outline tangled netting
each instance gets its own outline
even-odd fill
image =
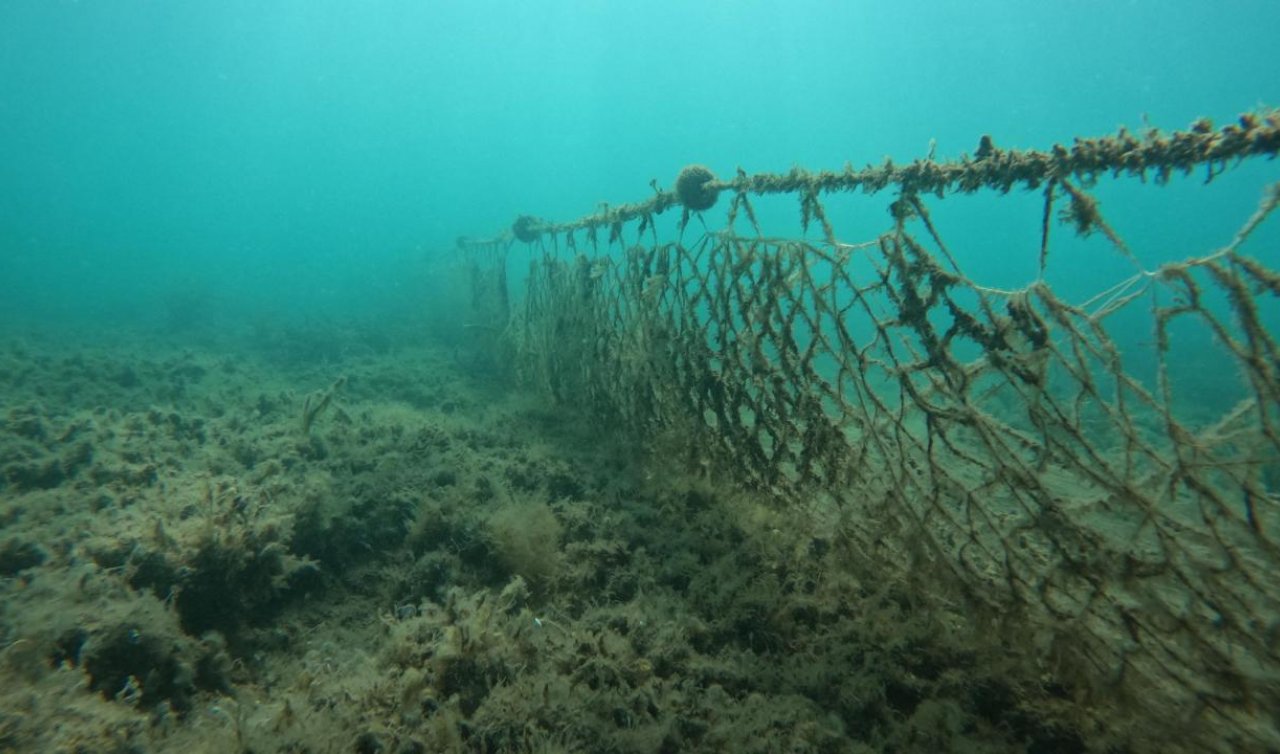
[[[799,171],[721,181],[697,172],[699,206],[690,207],[675,190],[563,224],[521,218],[519,235],[535,252],[524,305],[507,330],[516,372],[554,396],[640,434],[681,433],[696,457],[788,505],[824,500],[844,511],[840,536],[850,537],[872,570],[935,590],[970,616],[973,630],[1022,651],[1084,704],[1130,720],[1157,721],[1169,739],[1247,749],[1280,747],[1280,352],[1267,320],[1276,325],[1280,272],[1242,248],[1280,201],[1280,184],[1267,188],[1260,206],[1227,245],[1196,258],[1145,270],[1084,304],[1065,301],[1043,279],[1052,228],[1101,233],[1123,254],[1130,254],[1090,192],[1109,175],[1132,175],[1159,185],[1182,173],[1204,170],[1206,182],[1238,160],[1280,150],[1280,114],[1267,111],[1217,129],[1202,120],[1183,133],[1121,133],[1042,151],[1001,150],[986,137],[973,157],[816,174]],[[989,289],[965,278],[929,214],[926,196],[1016,188],[1041,191],[1039,280],[1020,290]],[[1185,399],[1174,395],[1169,339],[1188,328],[1204,330],[1219,346],[1224,383],[1241,378],[1239,399],[1208,416],[1187,414]],[[841,242],[822,200],[835,191],[897,189],[889,231],[862,243]],[[786,193],[799,198],[803,231],[821,228],[821,241],[765,237],[750,197]],[[1153,377],[1132,375],[1112,323],[1135,312],[1147,318],[1157,357]],[[690,220],[718,191],[727,210],[723,229],[692,232]],[[501,264],[511,238],[461,244],[480,264]],[[673,238],[660,239],[654,216],[673,206],[684,212]]]

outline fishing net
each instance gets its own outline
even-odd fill
[[[715,469],[787,506],[830,505],[868,573],[905,580],[962,608],[976,634],[1004,642],[1099,715],[1159,722],[1167,736],[1249,748],[1280,746],[1280,547],[1280,357],[1274,333],[1280,322],[1280,275],[1258,237],[1280,198],[1280,184],[1262,187],[1259,207],[1241,207],[1239,231],[1198,256],[1145,269],[1101,209],[1097,194],[1105,182],[1127,180],[1151,192],[1192,172],[1208,183],[1242,160],[1273,157],[1280,146],[1280,114],[1265,111],[1217,129],[1204,120],[1181,132],[1118,133],[1044,151],[999,149],[985,136],[972,157],[828,172],[715,178],[705,167],[686,168],[673,190],[563,224],[522,216],[504,238],[460,243],[481,270],[476,280],[495,280],[510,245],[525,245],[533,254],[524,300],[506,330],[509,369],[565,404],[584,407],[607,425],[643,438],[675,433],[686,440],[690,463]],[[934,215],[940,197],[980,193],[1012,197],[1034,193],[1038,247],[1024,249],[1039,274],[1019,289],[987,287],[965,276]],[[1104,240],[1134,271],[1090,296],[1068,301],[1044,274],[1057,247],[1085,235]],[[839,236],[831,205],[844,193],[894,191],[886,231],[853,243]],[[766,235],[755,204],[769,196],[794,196],[801,214],[794,238]],[[1202,342],[1214,363],[1188,366],[1178,344]],[[1134,330],[1149,337],[1146,362],[1129,353]]]

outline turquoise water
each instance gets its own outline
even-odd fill
[[[184,292],[215,299],[222,316],[376,316],[415,306],[432,256],[450,254],[455,236],[496,234],[523,212],[564,221],[610,203],[642,200],[652,179],[669,186],[681,165],[702,161],[718,173],[819,169],[922,157],[935,139],[939,158],[971,151],[985,132],[1003,146],[1035,147],[1144,123],[1179,129],[1201,115],[1223,121],[1246,109],[1280,102],[1280,79],[1274,72],[1274,29],[1280,26],[1280,5],[1270,2],[873,3],[837,2],[272,2],[120,2],[7,0],[0,8],[0,311],[5,325],[153,325],[165,297]],[[1160,225],[1174,239],[1192,231],[1220,244],[1256,203],[1256,180],[1222,201],[1222,213],[1178,214]],[[884,224],[878,203],[844,224],[857,239]]]
[[[960,158],[988,134],[1000,148],[1042,148],[1127,127],[1174,129],[1280,105],[1275,0],[1006,2],[237,0],[0,0],[0,751],[1055,751],[1276,750],[1278,595],[1273,584],[1280,499],[1273,333],[1280,332],[1280,298],[1272,294],[1280,221],[1271,216],[1242,249],[1257,265],[1246,292],[1230,287],[1246,267],[1193,270],[1203,308],[1178,309],[1190,292],[1152,271],[1224,247],[1280,178],[1280,163],[1255,157],[1205,184],[1202,171],[1156,187],[1132,177],[1068,178],[1088,191],[1129,250],[1053,221],[1047,266],[1039,268],[1043,192],[922,197],[964,276],[939,300],[936,279],[887,266],[876,237],[890,227],[894,191],[821,196],[852,272],[829,287],[843,260],[795,264],[793,239],[826,242],[817,223],[802,231],[797,194],[752,197],[773,251],[747,259],[724,234],[726,196],[682,231],[694,254],[654,248],[680,275],[600,239],[605,260],[550,259],[529,309],[518,306],[533,244],[457,248],[458,237],[496,238],[521,214],[564,222],[671,187],[682,166],[701,162],[720,176]],[[1011,321],[1065,311],[1018,295],[1040,276],[1063,301],[1089,305],[1044,330]],[[656,219],[658,246],[677,238],[678,208]],[[1143,294],[1102,318],[1107,290]],[[904,228],[943,259],[918,219]]]

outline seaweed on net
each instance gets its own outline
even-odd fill
[[[974,642],[1004,641],[1025,659],[1028,676],[1047,672],[1071,688],[1089,716],[1138,740],[1256,749],[1280,747],[1280,723],[1265,711],[1280,709],[1280,583],[1271,575],[1279,565],[1280,350],[1263,314],[1280,298],[1280,271],[1241,249],[1280,202],[1280,183],[1272,186],[1229,244],[1197,257],[1144,270],[1090,191],[1105,176],[1133,176],[1157,186],[1200,169],[1209,183],[1234,163],[1280,151],[1280,112],[1248,113],[1220,129],[1203,119],[1181,132],[1118,133],[1039,150],[1003,150],[985,135],[973,156],[832,171],[716,177],[703,166],[686,168],[673,190],[566,222],[517,223],[515,237],[533,251],[527,296],[504,333],[508,369],[555,399],[593,413],[643,443],[659,434],[684,436],[692,465],[712,466],[742,486],[766,492],[782,506],[835,500],[863,570],[918,585],[923,597],[967,608]],[[1043,191],[1037,280],[1018,290],[992,289],[966,277],[933,221],[923,197],[1016,189]],[[1245,394],[1211,421],[1190,421],[1170,373],[1170,328],[1200,328],[1222,346],[1224,372],[1241,374]],[[1043,278],[1055,219],[1079,236],[1099,231],[1138,271],[1083,305],[1066,302]],[[889,231],[859,243],[842,242],[823,198],[837,192],[873,193],[896,188]],[[1120,311],[1149,318],[1158,361],[1154,381],[1129,371],[1111,319]],[[768,194],[798,197],[801,232],[796,238],[766,238],[749,197]],[[689,219],[712,211],[719,193],[728,194],[726,227],[686,241]],[[509,236],[461,244],[478,266],[500,258],[515,241]],[[658,233],[654,217],[677,206],[682,212],[675,239]],[[821,241],[803,240],[813,222],[821,227]]]

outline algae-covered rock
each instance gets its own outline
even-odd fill
[[[16,538],[7,539],[0,543],[0,576],[14,576],[24,570],[36,567],[45,562],[47,554],[40,546],[32,542]]]

